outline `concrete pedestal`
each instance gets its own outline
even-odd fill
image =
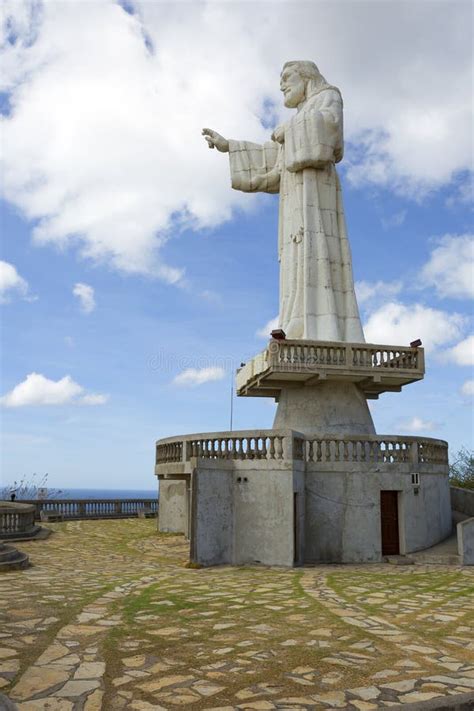
[[[273,426],[275,430],[290,429],[309,435],[321,435],[336,434],[341,435],[376,434],[373,421],[364,394],[353,382],[322,382],[317,385],[298,388],[282,388]]]

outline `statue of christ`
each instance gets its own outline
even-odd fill
[[[354,289],[351,256],[344,215],[341,188],[335,165],[343,156],[343,104],[340,92],[336,87],[329,85],[312,61],[292,61],[285,64],[281,73],[280,86],[286,107],[296,109],[296,114],[274,131],[269,142],[261,145],[246,141],[228,140],[207,127],[202,132],[210,148],[229,153],[232,188],[246,192],[280,193],[279,224],[280,297],[279,328],[284,329],[287,339],[365,342]]]

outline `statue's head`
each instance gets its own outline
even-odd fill
[[[290,61],[285,63],[282,70],[280,80],[280,88],[284,95],[284,103],[287,108],[296,108],[303,101],[315,93],[328,84],[319,71],[315,63],[310,61]]]

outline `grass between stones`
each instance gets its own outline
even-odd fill
[[[256,567],[185,569],[188,548],[182,537],[156,534],[156,520],[132,520],[55,523],[56,534],[45,541],[23,544],[35,567],[0,577],[0,604],[3,612],[0,648],[12,649],[19,655],[22,673],[50,644],[62,627],[73,623],[78,613],[107,592],[119,587],[121,592],[101,600],[109,615],[119,616],[119,625],[103,629],[99,644],[101,660],[106,661],[104,709],[133,709],[136,701],[172,708],[178,704],[201,708],[258,704],[265,699],[304,698],[315,707],[309,696],[409,679],[426,674],[451,674],[457,659],[473,662],[471,618],[474,571],[409,568],[400,572],[388,566],[317,567],[298,570]],[[414,639],[425,640],[415,650],[350,624],[344,615],[354,613],[379,617]],[[334,593],[338,609],[331,608],[301,584],[310,575],[316,589],[323,584]],[[3,678],[13,686],[15,679],[8,671]],[[436,653],[425,653],[423,645],[435,648]]]

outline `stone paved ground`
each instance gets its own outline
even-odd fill
[[[15,700],[20,711],[106,711],[190,708],[195,709],[355,709],[367,711],[448,695],[474,692],[473,570],[453,567],[415,566],[325,566],[295,570],[256,567],[197,569],[185,568],[187,548],[181,537],[156,534],[154,520],[133,520],[72,522],[51,525],[57,533],[45,541],[22,543],[34,566],[28,570],[2,574],[0,578],[0,691]]]

